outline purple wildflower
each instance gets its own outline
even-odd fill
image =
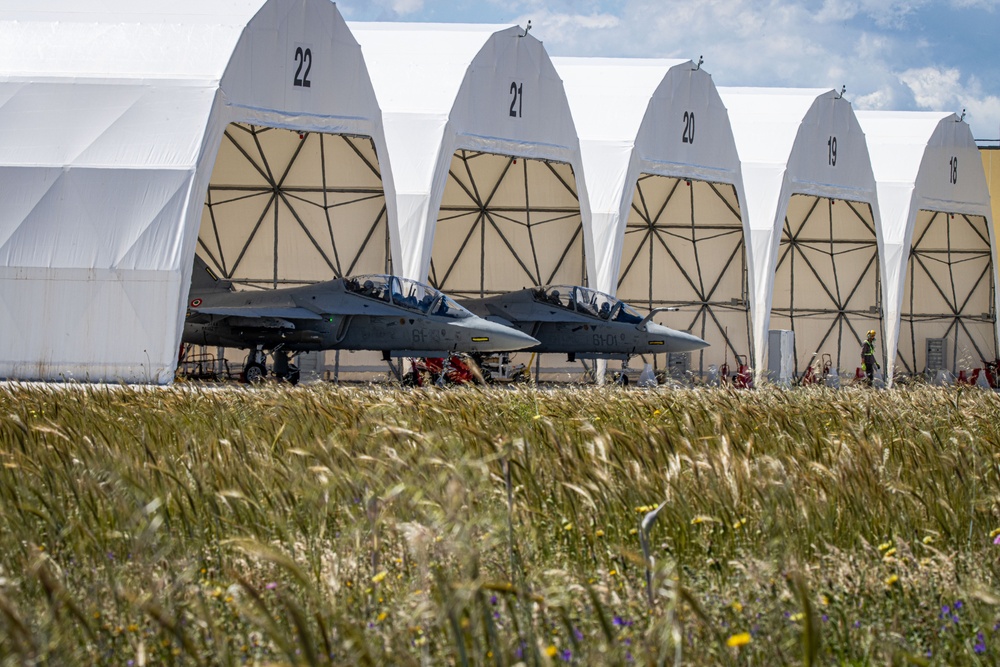
[[[575,637],[577,641],[582,641],[584,638],[584,634],[578,628],[574,628],[573,631],[574,637]]]
[[[959,600],[954,603],[954,608],[956,611],[961,610],[963,606],[963,601]]]
[[[278,587],[276,582],[270,582],[266,584],[265,588],[268,590],[274,590]]]
[[[978,632],[977,635],[977,640],[974,646],[974,652],[977,654],[983,654],[986,650],[985,638],[982,632]]]
[[[570,662],[572,659],[572,653],[570,649],[566,649],[562,651],[561,657],[564,662]]]
[[[497,597],[496,595],[492,595],[490,600],[490,604],[492,605],[496,605],[497,603]]]

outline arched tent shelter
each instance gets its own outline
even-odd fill
[[[225,129],[233,122],[317,132],[370,136],[383,147],[379,113],[360,51],[335,6],[326,0],[237,0],[215,3],[186,0],[164,3],[104,0],[86,5],[66,0],[44,4],[15,0],[0,9],[0,312],[5,325],[0,338],[0,376],[8,378],[168,383],[174,375],[194,252],[209,178]]]
[[[351,28],[362,47],[381,108],[396,190],[402,257],[399,273],[409,278],[426,279],[443,290],[461,296],[493,294],[551,282],[581,283],[584,279],[584,243],[591,257],[589,235],[581,221],[590,218],[577,136],[561,82],[541,43],[520,27],[449,24],[350,23]]]
[[[756,369],[759,374],[767,363],[767,338],[770,327],[795,330],[795,368],[799,375],[828,354],[833,367],[852,372],[860,364],[858,351],[868,329],[881,330],[879,261],[881,242],[876,188],[865,139],[849,102],[833,90],[800,89],[720,88],[719,92],[727,108],[740,155],[750,238],[748,249],[752,293],[751,310]]]
[[[997,270],[993,259],[995,242],[989,193],[980,156],[969,126],[953,113],[874,111],[860,111],[856,114],[866,135],[878,191],[884,251],[882,259],[886,329],[887,371],[897,370],[907,374],[946,369],[957,374],[960,370],[978,368],[997,358]]]
[[[689,369],[704,374],[709,363],[721,365],[727,355],[749,354],[750,338],[742,206],[743,196],[740,163],[727,112],[709,74],[688,60],[581,58],[552,58],[563,80],[579,134],[592,217],[596,252],[591,286],[644,308],[679,307],[681,312],[660,317],[675,329],[689,330],[713,345],[697,354]]]

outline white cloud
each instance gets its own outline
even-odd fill
[[[1000,3],[996,0],[951,0],[951,6],[963,9],[977,9],[992,12],[1000,7]]]
[[[890,110],[896,108],[896,94],[891,86],[887,86],[867,94],[858,96],[851,101],[855,109],[878,110]]]
[[[392,0],[390,4],[391,9],[398,14],[401,15],[413,14],[422,10],[424,6],[423,0]]]
[[[340,11],[347,20],[398,20],[402,18],[411,18],[425,10],[425,0],[339,0],[337,4]]]
[[[816,20],[821,23],[845,21],[851,20],[858,14],[860,7],[857,2],[840,0],[824,0],[823,5],[820,10],[816,15]]]
[[[960,71],[956,69],[942,69],[934,67],[924,67],[904,71],[899,74],[899,78],[911,91],[917,105],[923,108],[941,110],[952,104],[962,91]]]
[[[971,76],[964,80],[959,69],[950,68],[924,67],[905,70],[898,75],[899,79],[910,91],[917,106],[922,109],[960,112],[964,108],[967,113],[967,120],[973,128],[973,134],[979,139],[994,139],[1000,136],[1000,96],[988,94],[976,77]]]

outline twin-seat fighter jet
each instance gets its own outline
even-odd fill
[[[471,353],[516,350],[536,346],[539,341],[525,333],[476,316],[436,289],[418,282],[388,275],[365,275],[298,287],[261,291],[235,291],[229,281],[220,280],[202,259],[196,257],[183,335],[184,343],[251,349],[244,371],[244,380],[255,381],[266,376],[266,356],[269,351],[274,359],[273,374],[295,383],[298,379],[298,369],[289,363],[289,352],[332,350],[381,350],[386,360],[391,356],[440,357],[454,351]]]
[[[524,289],[506,294],[461,302],[473,313],[513,327],[539,340],[538,344],[527,350],[542,353],[566,353],[570,361],[577,359],[616,359],[625,362],[634,355],[692,351],[707,347],[708,343],[701,338],[654,323],[651,317],[667,308],[657,308],[644,317],[626,303],[607,294],[583,287],[559,285]]]

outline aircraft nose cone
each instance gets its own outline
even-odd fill
[[[473,351],[514,351],[533,347],[540,344],[538,340],[516,329],[477,317],[466,321],[472,343]]]
[[[682,352],[698,350],[709,346],[709,343],[698,337],[688,333],[672,329],[668,327],[651,322],[646,324],[646,331],[650,335],[650,339],[657,340],[665,340],[661,351],[668,352]]]

